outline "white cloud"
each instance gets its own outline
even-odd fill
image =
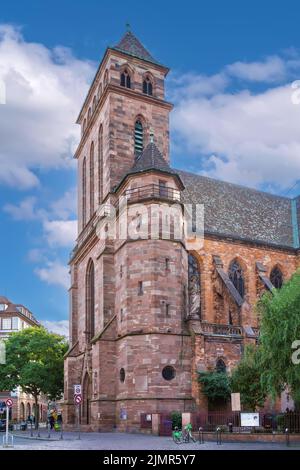
[[[62,336],[65,336],[68,340],[69,334],[69,322],[68,320],[54,321],[50,321],[46,320],[41,322],[46,329],[50,332],[58,334]]]
[[[36,198],[34,197],[29,196],[21,201],[19,205],[10,204],[6,204],[3,208],[4,211],[11,215],[12,219],[20,221],[21,220],[33,220],[37,218],[37,214],[35,209],[36,203]]]
[[[71,158],[79,138],[79,129],[75,121],[95,70],[94,64],[90,62],[76,59],[68,49],[60,47],[51,50],[41,44],[26,42],[17,28],[7,25],[0,25],[0,79],[6,84],[6,104],[0,106],[0,182],[11,185],[19,189],[32,187],[38,184],[38,179],[35,173],[36,168],[49,169],[73,165]]]
[[[299,131],[300,113],[300,105],[292,105],[292,93],[296,91],[288,85],[274,86],[263,91],[253,93],[246,89],[233,93],[230,89],[207,96],[192,93],[188,96],[179,98],[172,114],[172,124],[176,147],[187,154],[199,155],[198,160],[193,163],[192,168],[204,166],[208,175],[221,179],[252,186],[260,187],[264,185],[277,190],[286,188],[293,184],[300,175],[300,135]]]
[[[281,58],[277,56],[266,57],[265,61],[257,62],[243,62],[239,61],[227,66],[226,71],[231,75],[244,80],[259,82],[276,82],[284,80],[287,76],[287,68],[288,64]]]
[[[57,285],[63,287],[64,289],[68,289],[70,285],[70,280],[69,271],[68,267],[64,265],[57,261],[53,262],[48,260],[46,267],[40,268],[35,268],[35,272],[40,279],[44,281],[50,285]]]
[[[43,262],[47,260],[44,249],[34,248],[32,250],[31,248],[27,254],[27,260],[32,263],[39,263]]]
[[[45,236],[49,245],[54,246],[66,247],[71,246],[75,243],[77,231],[77,220],[54,220],[52,221],[45,221],[43,225]]]
[[[51,204],[51,208],[54,216],[65,220],[72,216],[76,215],[77,211],[77,191],[75,187],[70,190],[65,192],[62,198],[57,200]]]

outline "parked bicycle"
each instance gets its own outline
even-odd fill
[[[173,439],[176,444],[187,443],[191,442],[189,441],[195,442],[197,442],[196,441],[192,434],[192,426],[191,424],[187,424],[184,428],[183,430],[178,429],[176,426],[172,434]]]

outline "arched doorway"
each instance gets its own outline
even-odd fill
[[[25,420],[25,406],[23,402],[21,402],[20,407],[20,418],[21,420]]]
[[[83,383],[83,394],[82,409],[81,413],[82,423],[85,424],[90,424],[91,414],[91,405],[90,401],[91,395],[91,382],[88,374],[86,373]]]
[[[30,415],[31,417],[31,408],[30,403],[27,403],[27,419]]]

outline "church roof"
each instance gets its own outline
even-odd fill
[[[120,187],[123,182],[128,176],[137,174],[143,172],[152,171],[152,170],[172,175],[177,178],[177,179],[183,189],[183,184],[178,172],[170,167],[167,161],[166,161],[154,142],[150,142],[143,151],[136,159],[134,164],[130,170],[124,175],[119,184],[115,187],[115,191]]]
[[[164,171],[170,173],[175,173],[164,158],[154,142],[150,142],[140,155],[136,159],[135,163],[129,173],[135,173],[140,171],[151,170],[157,170]]]
[[[281,247],[294,248],[299,248],[300,210],[300,198],[294,199],[278,196],[207,177],[178,170],[177,172],[183,181],[185,188],[183,192],[183,202],[204,204],[204,224],[205,232],[222,236],[249,241],[264,243]]]
[[[131,31],[127,31],[119,43],[111,49],[118,50],[122,52],[138,58],[147,61],[160,65],[152,56],[136,37]]]

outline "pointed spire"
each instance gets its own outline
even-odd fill
[[[131,28],[129,23],[126,23],[126,32],[119,43],[112,48],[114,49],[138,58],[144,60],[158,64],[159,64],[146,49],[132,32]]]

